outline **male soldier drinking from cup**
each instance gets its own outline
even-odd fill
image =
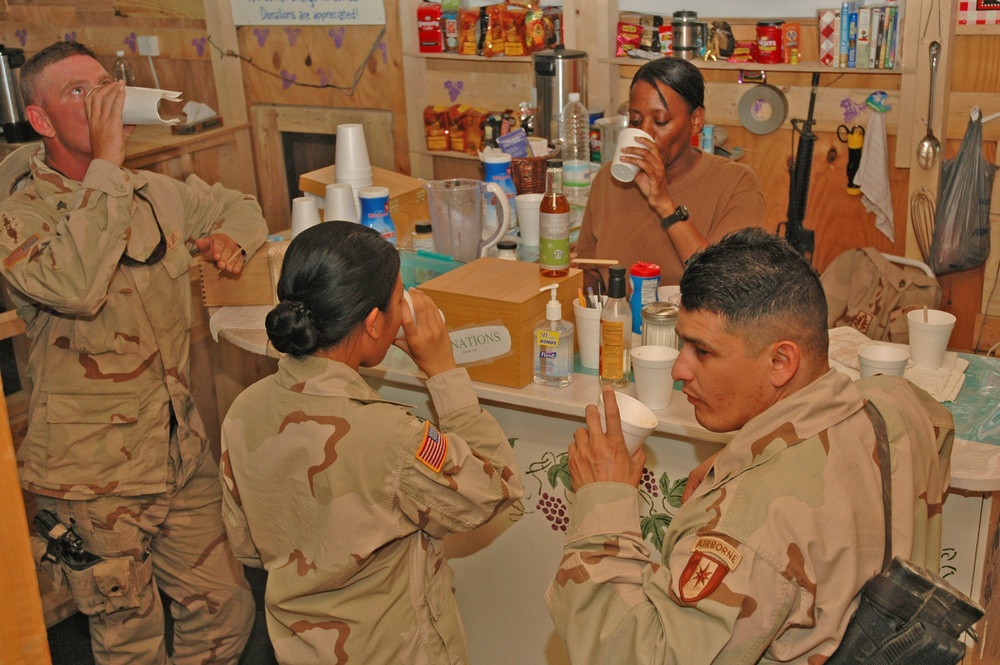
[[[902,378],[879,376],[857,382],[829,367],[826,301],[818,276],[790,245],[760,229],[747,228],[733,233],[691,258],[681,281],[682,298],[677,331],[684,344],[672,371],[703,427],[715,432],[736,432],[731,441],[693,475],[692,491],[666,531],[661,551],[662,565],[653,561],[641,535],[637,488],[646,458],[642,448],[629,457],[623,442],[614,392],[604,390],[608,431],[602,431],[596,406],[587,407],[587,428],[578,429],[568,452],[575,496],[563,559],[547,595],[550,613],[575,663],[820,663],[836,650],[856,606],[860,589],[882,566],[884,530],[874,428],[863,406],[870,400],[885,419],[892,456],[893,554],[936,569],[940,545],[940,511],[948,480],[954,420],[946,409]]]
[[[189,388],[189,330],[193,322],[189,274],[192,253],[199,253],[225,271],[239,274],[245,261],[265,240],[266,226],[254,198],[191,177],[184,183],[156,173],[124,169],[125,141],[134,128],[122,126],[125,86],[111,77],[85,46],[61,41],[38,52],[20,70],[27,117],[45,145],[33,158],[29,185],[0,204],[0,267],[29,338],[30,425],[17,457],[22,487],[36,495],[39,509],[51,511],[64,526],[72,525],[88,552],[102,560],[82,570],[63,567],[78,607],[89,616],[94,655],[98,663],[167,663],[160,588],[171,597],[174,622],[173,663],[236,663],[249,635],[254,608],[250,591],[228,545],[221,517],[221,489],[214,460]]]

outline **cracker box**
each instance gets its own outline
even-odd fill
[[[543,278],[536,263],[487,258],[478,259],[423,283],[419,288],[431,297],[444,313],[457,359],[474,380],[518,388],[532,383],[534,370],[532,334],[536,324],[545,319],[545,306],[550,297],[548,291],[541,293],[540,288],[558,281],[558,298],[562,305],[562,319],[575,323],[573,302],[583,283],[583,272],[572,268],[568,276],[560,278]]]

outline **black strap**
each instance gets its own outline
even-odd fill
[[[882,567],[884,573],[892,559],[891,495],[891,466],[889,445],[885,423],[880,413],[871,401],[866,401],[864,407],[866,413],[872,423],[876,439],[877,446],[876,448],[882,483],[882,493],[885,528],[885,546]]]

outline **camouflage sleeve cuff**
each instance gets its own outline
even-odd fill
[[[426,385],[429,391],[439,418],[443,419],[448,414],[470,407],[479,407],[479,401],[467,371],[463,368],[455,368],[441,373],[427,380]]]
[[[626,534],[640,534],[638,490],[629,484],[612,482],[600,482],[586,485],[576,493],[573,502],[567,536],[567,543],[599,536]]]

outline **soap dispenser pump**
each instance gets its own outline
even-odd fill
[[[550,289],[551,299],[546,305],[546,319],[536,325],[533,336],[534,366],[534,383],[556,387],[563,387],[572,382],[574,367],[574,325],[562,319],[562,306],[557,297],[558,284],[554,283],[539,289],[543,292]]]

